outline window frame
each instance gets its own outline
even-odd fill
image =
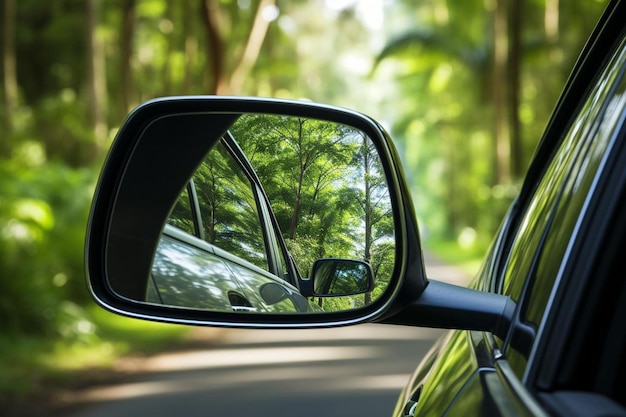
[[[263,226],[264,235],[270,270],[269,272],[292,285],[301,290],[301,277],[291,257],[287,248],[270,203],[259,177],[234,137],[229,131],[223,136],[229,150],[237,160],[240,165],[245,171],[247,176],[253,185],[257,206],[262,208],[259,212]],[[279,258],[283,259],[286,270],[282,268]]]
[[[231,134],[227,132],[219,141],[240,168],[249,182],[250,190],[254,200],[263,242],[267,265],[266,272],[272,274],[281,280],[299,288],[299,274],[295,268],[283,240],[278,237],[280,231],[269,202],[256,173]],[[192,177],[185,186],[190,204],[194,232],[193,236],[205,242],[203,222],[204,222],[198,195],[194,181]]]

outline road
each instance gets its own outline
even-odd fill
[[[85,403],[73,416],[78,417],[131,416],[273,416],[370,416],[391,415],[399,391],[407,382],[408,376],[439,334],[438,330],[367,324],[337,329],[264,331],[228,330],[225,341],[202,349],[161,355],[148,359],[140,372],[134,373],[121,384],[94,388],[74,394],[74,401]]]
[[[195,335],[195,349],[158,355],[142,361],[138,369],[116,383],[87,389],[72,393],[72,410],[66,417],[143,416],[147,417],[176,416],[300,416],[388,416],[392,413],[398,394],[421,359],[442,331],[389,325],[367,324],[342,328],[307,330],[223,330],[216,343],[215,329],[199,329]],[[429,259],[429,275],[458,283],[466,282],[465,278],[456,271]]]

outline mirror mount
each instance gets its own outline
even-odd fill
[[[488,331],[505,340],[514,315],[516,305],[509,297],[498,294],[490,293],[433,280],[429,280],[427,287],[418,299],[395,315],[382,319],[380,323],[436,328]]]

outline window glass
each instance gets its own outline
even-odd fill
[[[269,248],[274,255],[271,259],[275,259],[276,263],[273,267],[276,275],[295,285],[295,278],[289,276],[288,264],[287,261],[285,251],[278,241],[276,237],[280,235],[281,231],[273,225],[271,218],[272,218],[272,212],[269,204],[264,200],[259,202],[260,211],[266,219],[266,224],[271,225],[271,230],[268,230],[268,234],[266,238]],[[257,195],[262,196],[263,192],[257,185]]]
[[[199,204],[205,241],[218,247],[263,269],[268,270],[267,254],[260,214],[257,208],[256,196],[253,190],[252,184],[242,168],[224,145],[220,141],[210,152],[193,177]]]
[[[529,274],[535,261],[535,257],[542,242],[545,232],[548,228],[551,220],[551,215],[557,202],[564,183],[575,158],[584,142],[580,140],[582,135],[578,129],[574,129],[564,140],[548,168],[528,206],[519,226],[516,236],[512,244],[509,257],[504,273],[503,286],[503,293],[510,296],[513,300],[518,301],[521,296]],[[583,111],[583,117],[587,118],[587,113]]]
[[[520,224],[516,237],[512,245],[509,258],[504,272],[503,293],[512,297],[515,302],[519,300],[533,266],[538,261],[538,249],[543,243],[550,226],[554,221],[553,216],[554,209],[563,197],[567,202],[571,196],[563,196],[564,192],[580,191],[579,175],[575,175],[570,180],[570,186],[566,190],[565,183],[571,174],[580,174],[580,170],[584,168],[591,169],[585,156],[600,126],[606,124],[602,117],[606,109],[608,95],[617,75],[619,66],[614,64],[596,85],[589,98],[572,124],[568,133],[557,151],[528,206]],[[559,233],[562,241],[565,232],[560,226],[553,229],[555,233]],[[601,152],[605,148],[596,143],[592,152]],[[543,281],[541,286],[550,290],[552,283]],[[555,253],[551,255],[557,262],[561,259],[561,255]],[[611,117],[612,112],[607,112],[607,117]]]
[[[623,54],[616,57],[596,84],[580,112],[576,117],[542,180],[522,222],[512,249],[510,258],[505,270],[504,283],[504,293],[511,296],[516,301],[523,297],[520,321],[536,329],[540,324],[559,271],[565,260],[567,251],[599,170],[624,108],[624,84],[621,80],[625,60]],[[512,368],[519,376],[523,374],[530,345],[517,346],[512,341],[507,353]],[[520,340],[515,328],[510,337],[511,341]]]
[[[181,194],[168,219],[167,223],[180,229],[192,235],[196,235],[191,201],[189,197],[188,187],[185,187]]]
[[[565,253],[569,242],[569,238],[573,233],[586,200],[607,149],[618,128],[618,118],[623,113],[626,96],[626,83],[623,78],[623,74],[618,74],[622,79],[617,86],[617,90],[609,94],[608,87],[600,91],[591,99],[596,101],[593,106],[604,106],[604,111],[594,120],[592,130],[588,139],[589,147],[585,157],[576,162],[572,168],[573,175],[569,178],[565,191],[558,205],[554,220],[554,224],[547,236],[537,270],[536,277],[531,283],[530,295],[524,313],[524,318],[535,325],[539,324],[551,293],[551,288],[558,273],[560,262],[556,261],[562,259]],[[615,85],[615,77],[623,63],[625,53],[618,67],[608,74],[608,83],[603,84],[610,86]]]

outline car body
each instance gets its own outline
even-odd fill
[[[626,96],[626,1],[612,1],[583,51],[539,145],[520,192],[507,213],[477,277],[467,289],[426,278],[420,240],[406,183],[389,137],[375,121],[346,110],[311,104],[248,98],[200,97],[159,100],[140,107],[125,123],[105,167],[93,206],[87,250],[87,264],[93,296],[103,307],[134,317],[180,323],[248,327],[314,327],[373,322],[453,329],[438,342],[420,364],[397,403],[394,416],[554,415],[559,416],[626,416],[626,389],[623,376],[626,372],[626,286],[623,253],[626,246]],[[236,315],[213,311],[197,311],[132,303],[119,296],[126,293],[120,278],[132,279],[129,271],[145,275],[146,265],[139,260],[153,255],[158,232],[173,201],[159,192],[177,188],[173,185],[144,190],[151,173],[144,173],[141,147],[158,142],[160,136],[148,135],[146,127],[165,117],[173,118],[158,129],[182,130],[189,125],[188,115],[196,112],[223,131],[235,123],[226,116],[262,112],[290,117],[307,117],[347,124],[371,138],[382,161],[393,209],[395,249],[395,264],[380,298],[363,307],[342,311],[295,315],[254,314]],[[124,228],[132,221],[139,197],[153,200],[154,219],[136,227],[130,235]],[[131,250],[136,241],[147,242],[131,263],[118,246]],[[181,162],[176,170],[186,182],[193,162]],[[165,137],[159,143],[163,152],[174,150]],[[117,198],[112,205],[106,200],[113,194]]]
[[[625,415],[626,397],[623,381],[625,345],[621,341],[626,333],[617,323],[624,323],[624,288],[622,252],[626,246],[624,229],[626,117],[626,41],[623,20],[624,2],[613,2],[581,58],[540,145],[521,192],[508,212],[480,272],[471,285],[478,290],[502,294],[517,304],[505,337],[497,337],[492,332],[452,331],[443,338],[423,361],[398,401],[394,415],[545,415],[574,416]]]

